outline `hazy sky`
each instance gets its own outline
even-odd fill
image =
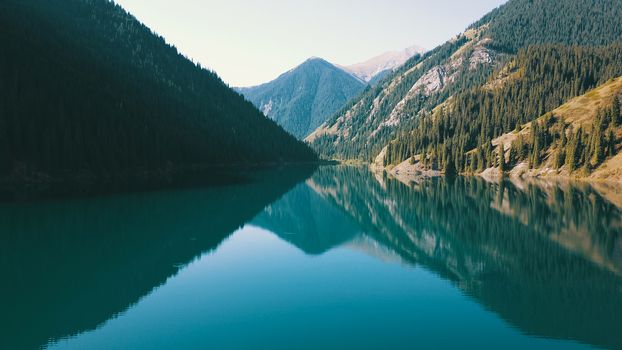
[[[217,72],[223,80],[232,86],[249,86],[269,81],[312,56],[322,57],[333,63],[345,65],[360,62],[384,52],[416,45],[431,49],[464,30],[470,24],[506,0],[314,0],[115,0],[186,55]]]

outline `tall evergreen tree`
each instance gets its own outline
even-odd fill
[[[614,156],[616,152],[616,144],[617,142],[615,134],[613,130],[609,129],[607,140],[607,156],[610,157]]]
[[[498,159],[499,171],[503,173],[506,171],[507,171],[507,166],[505,156],[504,147],[502,143],[498,148],[497,152],[498,154]]]
[[[612,110],[613,121],[615,125],[619,125],[622,124],[622,115],[620,99],[618,96],[614,96]]]

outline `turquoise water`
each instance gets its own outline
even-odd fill
[[[600,188],[584,185],[489,183],[474,179],[428,180],[417,183],[374,175],[361,168],[323,167],[309,178],[280,172],[262,174],[243,184],[213,188],[34,203],[6,204],[0,208],[0,227],[2,231],[2,273],[7,283],[0,295],[5,307],[0,348],[97,349],[252,349],[539,348],[547,349],[622,348],[622,272],[621,212]]]

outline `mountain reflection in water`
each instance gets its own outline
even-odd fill
[[[386,259],[398,259],[406,264],[419,265],[452,282],[484,306],[524,332],[546,338],[569,339],[610,348],[622,348],[622,338],[619,328],[622,322],[622,211],[615,203],[620,189],[599,185],[560,183],[514,182],[489,183],[479,178],[427,179],[416,181],[390,179],[386,175],[372,174],[366,168],[344,167],[324,167],[278,202],[274,203],[254,221],[307,253],[321,253],[344,243]],[[334,214],[335,209],[343,212],[341,216]]]
[[[618,189],[597,185],[561,183],[489,183],[477,178],[398,180],[357,167],[333,166],[319,168],[311,177],[308,169],[269,171],[254,174],[247,183],[202,189],[34,203],[3,204],[0,208],[0,270],[6,287],[0,290],[3,331],[0,335],[0,349],[27,349],[40,347],[81,348],[70,344],[118,319],[120,315],[131,314],[142,301],[168,287],[189,264],[220,253],[220,243],[244,225],[264,228],[300,251],[302,255],[316,257],[339,253],[343,250],[363,252],[389,264],[421,268],[440,278],[523,334],[539,338],[566,340],[606,348],[622,348],[619,327],[622,323],[622,221]],[[371,338],[392,333],[382,325],[388,320],[369,318],[379,332],[361,334],[360,344],[373,348]],[[248,331],[263,322],[248,310]],[[274,255],[281,265],[296,264],[290,255]],[[303,304],[315,291],[294,289],[290,292],[308,293],[307,298],[299,298]],[[228,300],[232,305],[244,303],[231,293]],[[235,266],[218,267],[225,276]],[[328,311],[317,316],[329,320],[333,316]],[[293,322],[304,322],[305,313],[300,313]],[[277,275],[261,284],[278,283]],[[333,266],[333,273],[344,273],[340,266]],[[222,342],[218,348],[236,348]],[[233,281],[221,288],[236,288]],[[197,343],[192,346],[202,349],[207,344]],[[120,345],[106,342],[101,348]],[[386,286],[399,291],[401,285]],[[188,329],[194,325],[188,317]],[[315,334],[319,343],[323,334]]]

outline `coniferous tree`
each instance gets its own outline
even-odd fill
[[[540,152],[541,148],[540,141],[541,137],[540,133],[541,133],[538,121],[531,121],[531,133],[530,146],[531,144],[529,159],[529,168],[538,168],[540,161]]]
[[[515,166],[518,162],[518,158],[517,147],[516,147],[514,142],[512,142],[510,146],[509,155],[508,167],[511,168]]]
[[[560,169],[563,164],[565,156],[564,151],[564,149],[560,147],[558,147],[555,153],[554,162],[554,164],[553,164],[556,170]]]
[[[477,171],[479,172],[483,171],[486,167],[485,153],[484,152],[483,147],[479,147],[478,149],[477,160]]]
[[[448,157],[445,162],[444,168],[444,172],[445,176],[455,176],[457,173],[453,159],[451,159],[448,155]]]
[[[568,143],[566,152],[566,159],[565,163],[567,166],[570,173],[574,171],[582,164],[581,159],[581,155],[583,151],[583,131],[581,126],[571,138]]]
[[[472,152],[470,155],[470,172],[474,174],[478,169],[477,156],[476,152]]]
[[[592,153],[590,161],[590,166],[595,167],[601,163],[604,159],[605,155],[605,146],[600,128],[595,128],[591,136],[592,140]]]
[[[615,126],[622,124],[622,116],[621,105],[619,97],[615,96],[614,95],[612,110],[612,115],[613,119],[612,120]]]
[[[494,162],[493,149],[492,143],[488,140],[485,145],[485,150],[484,154],[485,158],[485,168],[492,167]]]
[[[607,157],[611,157],[615,155],[616,141],[616,137],[614,132],[613,129],[609,129],[607,140]]]
[[[507,164],[506,164],[504,148],[503,144],[501,144],[498,149],[497,154],[498,152],[498,159],[499,171],[503,173],[507,170]]]

